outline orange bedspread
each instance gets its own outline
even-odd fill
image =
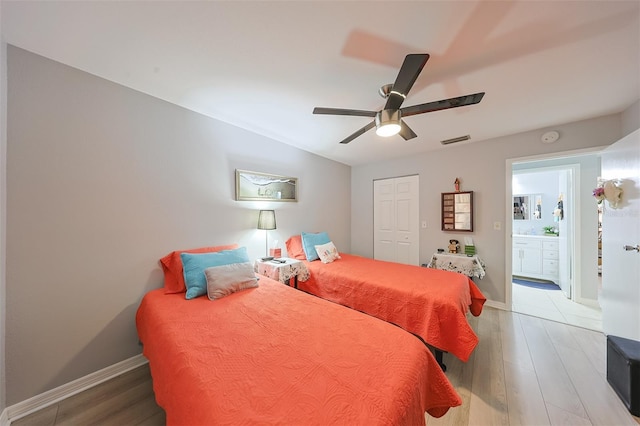
[[[305,262],[310,272],[310,277],[307,281],[298,283],[298,288],[320,297],[355,309],[397,325],[419,336],[430,345],[443,351],[450,352],[463,361],[467,361],[478,342],[478,338],[467,321],[466,314],[469,310],[476,316],[480,315],[484,303],[486,299],[472,280],[462,274],[434,269],[382,261],[341,253],[341,258],[325,265],[319,261]]]
[[[461,405],[461,400],[427,348],[414,336],[391,324],[295,290],[262,276],[257,288],[242,291],[215,301],[209,301],[206,296],[186,301],[183,294],[165,294],[163,289],[154,290],[144,296],[136,316],[137,328],[146,356],[149,360],[156,400],[166,410],[167,424],[201,425],[210,424],[318,424],[417,425],[425,423],[424,412],[440,417],[451,407]]]

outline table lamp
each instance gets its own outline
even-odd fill
[[[269,253],[268,248],[268,230],[272,230],[276,229],[276,225],[275,210],[260,210],[257,229],[265,230],[265,247],[266,257]]]

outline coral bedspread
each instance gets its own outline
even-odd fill
[[[462,274],[417,266],[383,261],[341,253],[341,258],[325,265],[319,261],[305,262],[310,272],[310,277],[307,281],[298,283],[298,288],[320,297],[355,309],[397,325],[421,337],[426,343],[440,350],[452,353],[461,360],[466,362],[479,340],[467,321],[466,314],[469,310],[476,316],[480,315],[486,299],[472,280]]]
[[[439,417],[451,407],[461,405],[461,400],[427,348],[414,336],[391,324],[295,290],[265,277],[260,277],[258,288],[244,290],[211,302],[206,296],[186,301],[183,294],[165,294],[163,289],[153,290],[144,296],[136,316],[138,332],[146,356],[149,360],[156,400],[166,410],[167,424],[203,425],[208,424],[354,424],[416,425],[425,423],[424,411]]]

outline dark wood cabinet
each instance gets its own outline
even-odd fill
[[[442,231],[456,231],[473,232],[473,191],[467,191],[463,192],[441,193],[441,205]]]

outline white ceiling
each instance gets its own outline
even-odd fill
[[[145,1],[113,2],[1,1],[2,33],[6,42],[195,111],[343,163],[355,165],[444,148],[438,141],[469,134],[473,144],[492,138],[623,111],[640,97],[640,1],[481,1],[349,1],[233,1],[223,2]],[[370,118],[311,114],[314,106],[378,110],[385,104],[377,91],[382,84],[392,83],[407,53],[429,53],[431,57],[402,106],[418,104],[483,91],[487,93],[479,105],[413,116],[404,119],[419,136],[407,142],[398,136],[381,138],[372,130],[345,146],[337,143],[369,122]]]

